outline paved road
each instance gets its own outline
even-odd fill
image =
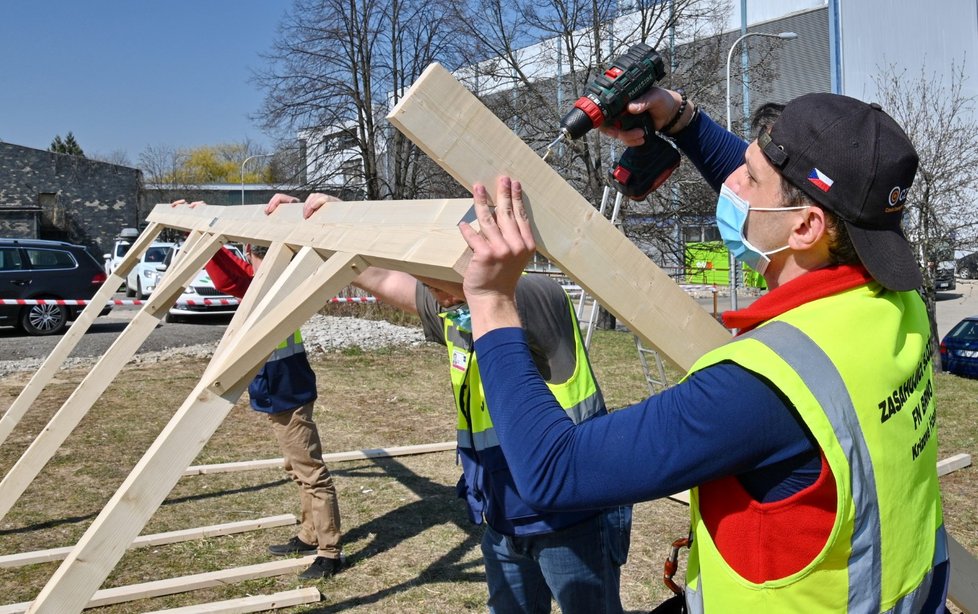
[[[956,289],[952,291],[941,292],[937,293],[937,323],[938,333],[941,338],[956,324],[966,316],[978,316],[978,280],[957,280]]]
[[[199,316],[190,323],[160,323],[141,347],[140,352],[155,351],[217,341],[222,337],[231,316]],[[106,352],[120,332],[124,330],[140,307],[132,306],[117,306],[106,316],[97,318],[73,352],[72,357],[85,357],[100,356]],[[17,328],[0,328],[0,360],[16,360],[28,358],[45,358],[63,337],[59,336],[30,337]],[[126,298],[120,293],[116,298]]]
[[[222,337],[230,318],[226,316],[201,316],[188,323],[161,323],[146,341],[140,351],[157,351],[197,344],[215,342]],[[116,337],[126,326],[138,309],[137,307],[115,307],[108,315],[97,319],[71,355],[81,357],[100,356],[106,352]],[[960,280],[955,291],[939,293],[937,307],[938,333],[942,337],[959,321],[965,316],[978,315],[978,280]],[[0,328],[0,360],[14,360],[46,357],[62,337],[30,337],[13,328]],[[721,295],[717,297],[717,309],[723,311],[730,308],[729,296]],[[715,307],[710,297],[697,299],[703,308],[712,312]],[[740,308],[749,305],[755,298],[741,295],[738,300]]]

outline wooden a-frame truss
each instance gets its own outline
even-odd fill
[[[61,614],[81,611],[229,412],[271,350],[370,265],[450,280],[460,280],[469,256],[456,224],[471,217],[470,199],[420,201],[329,203],[308,220],[302,220],[300,205],[286,205],[266,217],[262,206],[175,208],[159,204],[148,217],[150,224],[0,421],[0,445],[32,405],[142,253],[165,227],[188,232],[182,257],[171,267],[150,299],[75,390],[0,483],[0,519],[8,511],[168,311],[195,273],[229,240],[270,245],[269,252],[197,385],[27,610]],[[729,339],[728,333],[443,68],[433,63],[387,118],[464,186],[480,182],[492,188],[496,177],[505,174],[520,178],[539,249],[651,347],[680,368],[688,369],[699,356]],[[977,572],[951,582],[971,608],[978,608]],[[961,558],[968,555],[954,543],[951,551]]]

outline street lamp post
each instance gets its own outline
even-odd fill
[[[245,204],[244,172],[246,163],[253,159],[273,156],[275,154],[258,154],[246,157],[243,161],[240,168],[241,190],[241,205]]]
[[[753,36],[775,38],[786,40],[793,40],[799,36],[794,32],[769,33],[757,32],[751,32],[742,35],[733,42],[728,52],[726,63],[726,129],[731,132],[731,117],[730,68],[732,55],[736,47],[741,41]],[[731,309],[735,310],[738,308],[737,289],[737,262],[731,253],[729,257],[730,281],[731,303]]]

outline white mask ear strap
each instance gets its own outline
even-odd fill
[[[754,211],[785,211],[798,210],[805,209],[811,207],[811,205],[801,205],[803,206],[781,207],[750,207],[749,210]]]
[[[772,250],[765,252],[759,252],[766,257],[787,250],[791,246],[787,245],[783,246],[783,247]]]

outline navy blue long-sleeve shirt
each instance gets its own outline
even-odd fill
[[[522,329],[499,329],[484,336],[475,343],[487,399],[501,444],[522,496],[536,508],[550,510],[593,508],[651,499],[677,492],[719,477],[736,475],[752,497],[763,502],[781,500],[813,483],[820,472],[820,456],[793,408],[763,378],[734,364],[720,364],[694,374],[687,382],[611,415],[576,426],[562,412],[532,364]],[[747,144],[702,113],[675,138],[678,145],[716,191],[729,174],[741,165]]]

